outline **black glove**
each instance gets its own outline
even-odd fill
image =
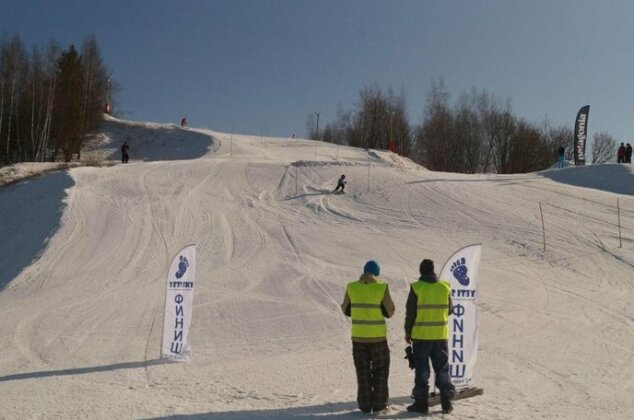
[[[407,346],[405,350],[406,356],[403,358],[408,360],[409,366],[410,369],[414,369],[415,367],[413,352],[412,348],[411,346]]]

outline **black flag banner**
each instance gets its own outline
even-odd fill
[[[575,165],[580,166],[585,165],[585,155],[587,139],[587,128],[590,105],[586,105],[579,110],[575,121],[574,136],[574,159]]]

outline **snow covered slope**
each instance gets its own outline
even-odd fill
[[[475,379],[486,395],[456,403],[454,417],[480,419],[596,418],[627,419],[633,417],[634,279],[634,174],[631,167],[612,165],[517,175],[471,175],[431,172],[389,152],[358,149],[305,140],[247,136],[110,119],[89,153],[116,160],[122,141],[130,143],[131,163],[109,167],[79,167],[0,188],[0,418],[175,418],[250,419],[319,416],[356,419],[356,384],[349,337],[349,322],[339,310],[347,282],[357,279],[366,260],[378,259],[398,310],[388,323],[392,363],[390,380],[391,402],[398,408],[408,403],[414,376],[402,359],[404,308],[409,286],[423,257],[435,260],[438,270],[453,251],[466,244],[483,243],[479,298],[480,349]],[[158,363],[166,272],[173,254],[188,243],[197,243],[197,280],[192,327],[193,360],[186,364]],[[341,173],[349,179],[345,195],[330,195]],[[616,204],[619,199],[623,240],[619,249]],[[547,248],[544,253],[539,202],[544,210]]]

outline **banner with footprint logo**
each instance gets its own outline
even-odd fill
[[[193,294],[195,282],[195,267],[196,245],[189,245],[182,249],[173,259],[168,273],[164,316],[161,358],[169,360],[183,362],[189,360],[192,352],[188,334],[192,319],[193,303]]]
[[[453,254],[445,264],[440,274],[440,280],[449,282],[452,289],[451,297],[453,306],[451,315],[449,319],[449,355],[450,373],[453,383],[458,390],[471,387],[477,355],[478,340],[477,319],[477,289],[481,250],[481,244],[475,244],[464,247]]]

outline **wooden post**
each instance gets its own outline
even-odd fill
[[[539,203],[541,218],[543,234],[543,250],[546,251],[546,240],[545,227],[543,213],[541,201]]]
[[[369,193],[370,189],[370,157],[368,154],[368,161],[367,165],[368,167],[367,184],[367,190]]]
[[[295,172],[296,183],[295,188],[295,195],[297,198],[298,192],[298,168],[299,167],[295,166],[296,171]]]
[[[617,218],[618,222],[619,240],[619,248],[622,248],[622,238],[621,234],[620,215],[620,211],[619,198],[617,198]]]

